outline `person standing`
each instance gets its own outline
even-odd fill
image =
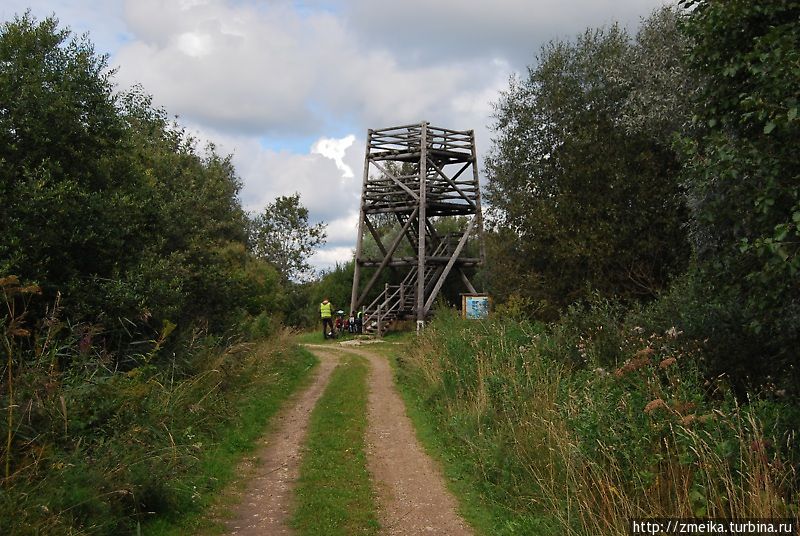
[[[320,314],[322,321],[322,325],[324,340],[329,337],[334,338],[335,336],[332,315],[333,317],[333,309],[332,305],[326,296],[320,305]]]

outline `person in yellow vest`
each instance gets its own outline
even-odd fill
[[[328,337],[335,338],[333,323],[333,307],[328,298],[326,297],[320,305],[320,314],[322,321],[322,326],[324,339],[327,339]]]

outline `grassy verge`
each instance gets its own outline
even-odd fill
[[[439,318],[398,357],[397,372],[402,391],[422,441],[441,459],[452,486],[463,502],[465,517],[486,534],[625,535],[631,517],[781,518],[796,515],[796,474],[794,434],[785,435],[794,417],[791,406],[777,397],[753,399],[746,406],[737,404],[722,379],[707,382],[696,372],[697,343],[682,339],[674,329],[661,335],[619,325],[614,317],[597,308],[551,327],[511,321],[466,322],[453,318]]]
[[[195,497],[194,507],[177,517],[162,517],[147,524],[146,533],[153,536],[177,536],[202,530],[219,531],[222,527],[208,517],[208,508],[216,502],[218,492],[235,478],[238,465],[245,453],[252,452],[258,439],[268,430],[270,420],[289,396],[308,381],[310,369],[319,362],[310,352],[298,346],[292,345],[280,351],[279,356],[269,355],[274,349],[262,348],[260,358],[272,358],[272,364],[266,367],[246,384],[241,385],[234,415],[219,431],[220,442],[208,449],[201,458],[197,473],[181,484],[192,487]]]
[[[411,348],[411,344],[416,338],[413,334],[397,341],[405,344],[391,346],[371,347],[387,357],[393,369],[398,387],[406,407],[407,414],[412,422],[418,439],[428,454],[442,467],[448,487],[459,501],[459,513],[479,533],[487,536],[500,535],[542,535],[559,534],[553,527],[554,523],[540,514],[524,515],[493,499],[492,494],[486,483],[474,469],[484,462],[477,459],[457,441],[453,441],[437,420],[436,416],[426,405],[425,401],[413,384],[408,381],[401,381],[403,371],[400,365]]]
[[[55,371],[49,363],[30,362],[16,371],[20,396],[32,399],[25,407],[26,427],[17,429],[17,437],[33,434],[28,448],[35,463],[20,463],[10,478],[4,479],[0,492],[0,533],[50,535],[187,534],[207,523],[203,515],[216,492],[232,479],[240,455],[247,452],[284,399],[304,381],[316,361],[312,354],[295,346],[282,332],[266,340],[224,348],[214,343],[194,345],[181,356],[181,367],[144,365],[123,373],[109,368],[93,355],[64,372]]]
[[[298,504],[292,523],[303,535],[347,536],[361,534],[378,534],[379,526],[377,521],[374,495],[366,465],[365,445],[367,391],[366,376],[368,371],[365,359],[347,355],[332,375],[328,387],[311,415],[309,435],[300,471],[300,478],[297,492]]]

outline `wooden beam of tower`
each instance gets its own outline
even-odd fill
[[[427,147],[427,135],[428,127],[427,123],[422,123],[420,133],[422,150],[420,156],[419,175],[418,240],[418,259],[416,299],[416,317],[418,329],[423,325],[425,317],[424,304],[424,287],[426,256],[426,235],[425,222],[427,222],[426,213],[427,151],[423,149]]]
[[[477,291],[465,273],[461,267],[458,267],[457,270],[459,273],[462,280],[469,292],[474,294],[478,292]]]
[[[359,213],[359,219],[357,231],[357,241],[354,262],[353,286],[351,293],[350,312],[354,314],[360,304],[356,303],[359,281],[360,283],[360,269],[359,262],[361,257],[363,240],[364,224],[366,217],[365,197],[366,197],[369,174],[369,165],[370,147],[373,135],[373,130],[368,130],[364,164],[361,203]]]
[[[382,173],[388,177],[414,199],[418,201],[419,199],[418,195],[414,192],[394,175],[387,170],[377,162],[373,160],[372,164],[376,166]]]
[[[416,319],[418,329],[422,327],[437,297],[453,273],[470,292],[475,292],[471,270],[483,263],[486,254],[484,249],[480,189],[474,131],[459,131],[435,127],[424,121],[412,125],[369,130],[365,160],[351,303],[352,310],[362,307],[378,293],[382,293],[364,314],[379,315],[383,318]],[[439,221],[444,223],[442,229],[449,228],[447,222],[463,216],[464,233],[438,233]],[[396,221],[389,232],[377,224],[377,214],[383,214]],[[386,270],[393,270],[391,278],[395,286],[377,290],[378,282],[387,276]],[[477,237],[481,254],[468,257],[467,246]],[[374,239],[376,254],[365,258],[369,242]],[[368,274],[366,287],[361,280],[365,269],[375,270]],[[406,244],[412,247],[406,252]],[[397,281],[401,281],[398,293]]]
[[[457,246],[444,269],[424,306],[424,314],[427,314],[443,284],[465,245],[470,234],[478,218],[477,214],[472,217]]]
[[[454,190],[470,205],[474,208],[476,207],[475,202],[466,195],[461,188],[457,185],[455,181],[471,164],[470,162],[466,163],[458,172],[453,178],[448,177],[444,171],[434,162],[432,162],[433,166],[441,177],[447,181]]]
[[[478,228],[477,233],[478,237],[479,253],[482,266],[486,261],[486,256],[484,239],[483,216],[482,217],[480,190],[478,169],[476,163],[473,167],[473,182],[475,190],[476,214],[478,221]],[[469,132],[472,140],[471,145],[471,153],[473,162],[477,163],[477,155],[474,137],[474,132],[470,130]]]
[[[364,221],[368,229],[375,240],[378,247],[385,257],[387,255],[387,251],[384,245],[383,245],[380,237],[373,225],[365,215],[364,217]]]
[[[405,231],[413,220],[419,209],[417,207],[405,225],[395,237],[382,261],[360,295],[355,303],[354,309],[357,309],[364,301],[368,293],[378,278],[383,269],[387,266],[404,235]]]
[[[408,227],[405,233],[408,240],[408,242],[412,249],[412,252],[417,246],[414,237],[409,228]],[[403,215],[400,213],[395,213],[398,221],[401,225],[405,225],[406,221],[407,220],[403,220]]]

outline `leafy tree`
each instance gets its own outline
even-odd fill
[[[268,205],[262,213],[257,215],[251,220],[250,231],[250,243],[253,253],[258,257],[274,265],[287,281],[305,279],[309,277],[311,269],[308,259],[319,245],[324,244],[326,236],[325,224],[321,222],[311,226],[308,221],[308,211],[300,202],[299,193],[289,196],[280,196],[272,203]]]
[[[49,18],[38,24],[28,13],[15,21],[4,24],[0,30],[0,197],[3,201],[0,211],[0,272],[16,274],[25,278],[60,284],[95,269],[110,269],[109,260],[101,251],[109,245],[118,243],[126,233],[125,225],[103,225],[129,209],[125,195],[109,197],[105,190],[117,180],[119,171],[115,165],[125,128],[118,113],[105,57],[96,55],[87,39],[71,38],[68,30],[59,30],[57,19]]]
[[[337,263],[332,269],[328,270],[321,274],[319,279],[311,286],[310,293],[310,300],[311,318],[314,322],[318,322],[319,316],[318,304],[325,298],[328,297],[336,309],[341,309],[349,314],[350,299],[353,280],[354,264],[354,259],[344,263]]]
[[[699,100],[696,119],[697,131],[683,141],[689,159],[685,173],[691,211],[691,240],[698,259],[697,276],[701,288],[713,289],[705,310],[725,312],[712,336],[714,352],[711,365],[714,371],[732,373],[741,383],[750,380],[765,381],[768,374],[796,390],[798,376],[800,332],[800,288],[797,283],[800,264],[800,163],[796,149],[800,140],[798,105],[800,98],[800,4],[787,1],[766,2],[691,0],[682,3],[688,9],[684,29],[694,45],[688,57],[692,69],[707,81]]]
[[[673,51],[682,48],[674,11],[662,10],[649,19],[635,41],[620,27],[587,31],[574,42],[555,41],[542,48],[537,67],[529,67],[526,79],[514,78],[495,106],[495,142],[487,161],[490,239],[489,275],[493,290],[500,298],[516,293],[534,300],[545,316],[552,316],[562,307],[596,289],[604,295],[628,298],[652,298],[687,263],[688,247],[682,224],[686,218],[678,177],[679,162],[670,144],[671,135],[689,118],[687,107],[673,97],[671,84],[685,85],[681,77],[669,74],[680,67]]]
[[[194,140],[168,119],[165,111],[152,108],[151,98],[139,89],[120,95],[114,93],[106,58],[95,54],[89,39],[72,37],[68,29],[59,29],[55,17],[38,22],[28,13],[0,27],[0,227],[0,273],[17,275],[24,281],[38,282],[45,293],[44,305],[61,292],[62,315],[72,323],[92,323],[101,331],[104,348],[123,355],[132,341],[147,340],[168,320],[185,330],[197,325],[218,333],[235,323],[244,313],[256,314],[281,293],[269,267],[253,258],[246,248],[247,220],[237,197],[241,185],[229,158],[219,156],[212,145],[200,152]]]

